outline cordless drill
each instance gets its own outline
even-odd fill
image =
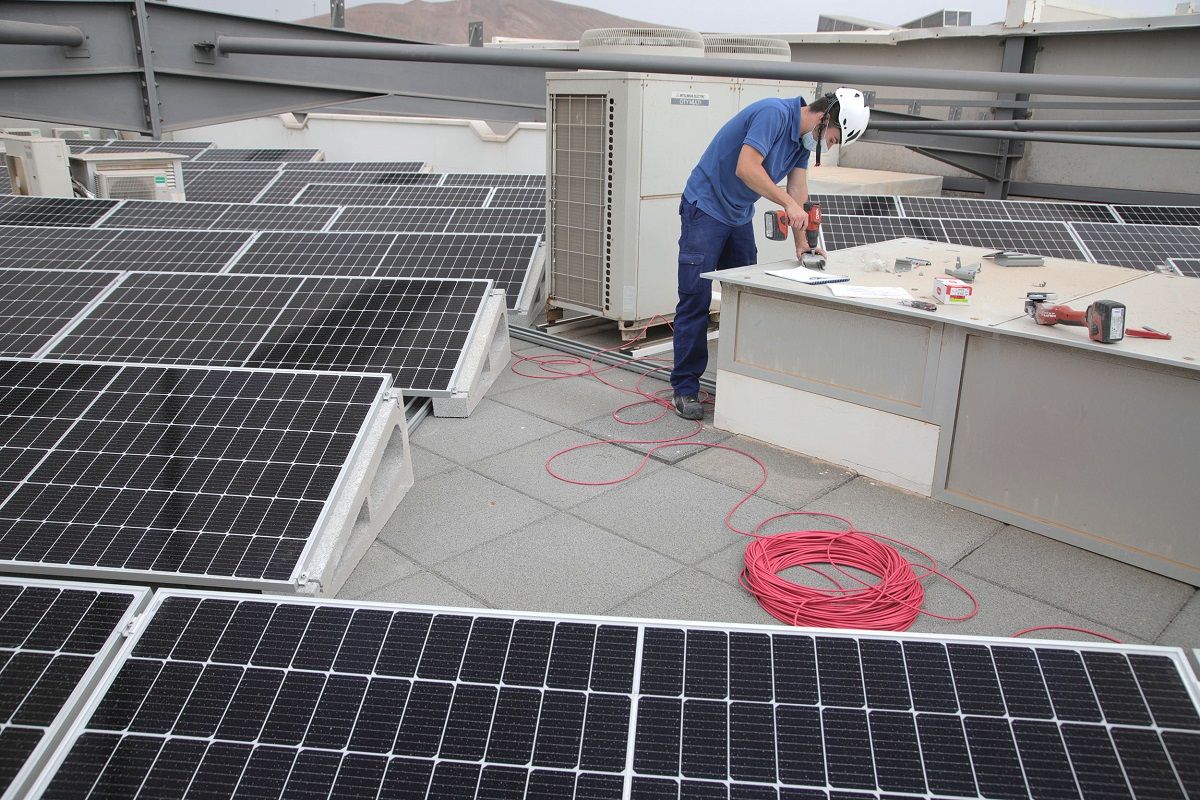
[[[1110,300],[1098,300],[1083,310],[1077,310],[1065,305],[1049,305],[1049,302],[1058,298],[1053,292],[1028,292],[1025,304],[1025,312],[1039,325],[1063,325],[1085,327],[1091,340],[1102,343],[1119,342],[1126,336],[1155,339],[1170,339],[1171,335],[1148,328],[1125,328],[1125,307],[1121,302]]]
[[[806,240],[810,250],[818,247],[820,226],[822,219],[820,202],[808,201],[802,206],[807,215],[807,224],[805,230]],[[781,210],[767,211],[764,218],[765,234],[768,239],[776,241],[786,240],[788,228],[786,213]],[[815,253],[806,253],[802,261],[803,266],[822,269],[825,263],[823,257]]]

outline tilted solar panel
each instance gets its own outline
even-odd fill
[[[85,272],[9,269],[0,269],[0,356],[13,357],[33,356],[120,276],[114,272]]]
[[[1200,207],[1194,206],[1127,206],[1113,206],[1121,221],[1137,224],[1166,225],[1182,225],[1195,226],[1200,225]]]
[[[89,719],[81,720],[57,759],[48,797],[178,796],[191,784],[219,796],[635,798],[811,799],[930,798],[1183,797],[1200,789],[1200,720],[1193,681],[1178,650],[838,632],[607,619],[265,598],[173,591],[156,595],[152,614]]]
[[[826,251],[830,251],[906,237],[923,239],[931,241],[946,241],[946,234],[941,221],[934,219],[915,219],[884,216],[875,217],[827,214],[823,216],[821,233]]]
[[[44,197],[10,196],[0,209],[0,225],[17,226],[90,227],[116,207],[119,201],[109,200]]]
[[[1093,260],[1099,263],[1149,270],[1153,270],[1170,258],[1200,257],[1200,227],[1161,225],[1141,225],[1110,223],[1072,223],[1071,226],[1090,253]]]
[[[953,243],[979,247],[1016,250],[1022,252],[1080,261],[1088,261],[1086,255],[1073,236],[1067,223],[1057,222],[1039,222],[1008,220],[973,220],[943,219],[942,223],[947,235],[946,241]]]

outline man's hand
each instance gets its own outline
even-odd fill
[[[797,260],[801,260],[802,256],[807,253],[815,253],[827,259],[828,255],[824,249],[817,246],[809,248],[805,237],[802,234],[796,241],[796,256]]]
[[[802,206],[798,203],[793,201],[788,203],[784,204],[783,209],[786,219],[786,223],[792,228],[798,243],[804,239],[804,232],[808,223],[808,217]]]

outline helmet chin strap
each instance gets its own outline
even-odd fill
[[[818,125],[815,133],[815,137],[817,141],[817,145],[815,154],[816,162],[816,166],[821,166],[821,157],[823,145],[824,134],[827,123],[828,116],[826,113],[822,118]]]

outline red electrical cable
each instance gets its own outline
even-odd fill
[[[979,602],[967,588],[940,570],[933,556],[904,541],[858,529],[846,518],[819,512],[791,511],[772,516],[747,531],[734,526],[732,518],[767,483],[767,466],[752,454],[726,445],[692,440],[704,427],[698,420],[692,431],[666,439],[619,439],[581,443],[556,452],[545,461],[546,472],[562,482],[584,486],[603,486],[621,483],[639,474],[658,450],[671,447],[694,446],[728,451],[749,459],[759,467],[763,478],[726,514],[725,525],[730,531],[750,538],[739,582],[773,618],[797,626],[907,631],[921,614],[944,621],[964,621],[978,614]],[[600,374],[618,368],[615,364],[597,369],[595,361],[600,355],[627,346],[632,342],[601,350],[588,359],[564,355],[518,356],[512,371],[527,378],[548,379],[591,377],[610,387],[640,398],[613,411],[613,419],[628,426],[654,423],[673,411],[672,401],[661,394],[672,390],[645,391],[641,385],[646,377],[669,368],[667,364],[654,365],[640,375],[632,390],[606,381]],[[554,462],[573,451],[611,444],[652,445],[635,469],[616,478],[590,481],[571,478],[556,472]],[[971,601],[972,611],[962,616],[946,616],[923,610],[924,580],[934,575],[951,583]],[[797,516],[823,517],[843,524],[845,530],[791,530],[770,534],[762,530],[777,520]],[[780,574],[790,568],[803,568],[832,586],[814,587],[789,580]],[[645,405],[659,405],[658,415],[634,422],[621,418],[624,411]],[[909,561],[893,544],[911,551],[924,559],[924,563]],[[517,367],[534,363],[544,374],[528,374]],[[865,580],[847,569],[869,573],[876,580]],[[654,320],[631,341],[643,339]],[[825,573],[820,567],[832,567],[838,576]],[[706,394],[701,402],[712,402]]]

